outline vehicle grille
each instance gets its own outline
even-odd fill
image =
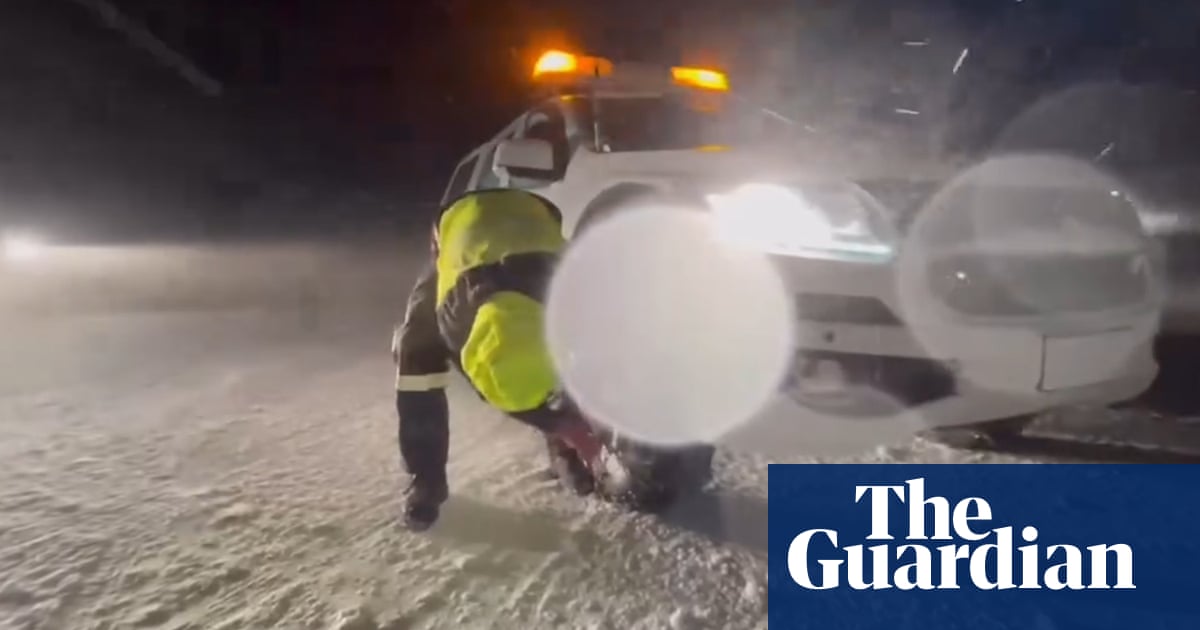
[[[955,395],[958,391],[957,378],[948,366],[935,360],[915,358],[822,351],[804,351],[797,356],[796,369],[811,361],[828,360],[836,361],[843,368],[848,383],[858,386],[865,386],[884,394],[904,408],[908,408],[932,403]],[[890,415],[897,410],[891,405],[881,413]],[[795,399],[802,404],[809,404],[812,400]]]
[[[930,282],[934,292],[951,309],[970,316],[1018,316],[1104,310],[1137,304],[1148,297],[1150,288],[1148,263],[1138,254],[1102,255],[985,256],[974,254],[951,257],[933,262],[928,269]]]

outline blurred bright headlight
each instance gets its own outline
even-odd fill
[[[42,239],[34,235],[25,233],[5,233],[0,244],[0,252],[5,260],[12,262],[28,262],[42,257],[46,249],[46,244]]]
[[[845,185],[789,186],[752,182],[724,194],[715,194],[707,196],[719,234],[728,241],[769,253],[805,257],[876,260],[890,258],[894,251],[889,238],[878,230],[880,217],[862,192]]]

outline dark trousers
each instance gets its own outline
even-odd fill
[[[401,455],[406,468],[415,479],[427,479],[431,481],[445,481],[449,446],[449,422],[447,398],[441,389],[427,392],[397,392],[396,405],[398,416],[398,436]]]

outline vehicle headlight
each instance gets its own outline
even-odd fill
[[[712,209],[719,234],[728,241],[769,253],[808,257],[863,260],[889,259],[893,253],[891,239],[879,229],[880,216],[864,195],[849,186],[788,186],[752,182],[726,193],[709,195],[707,199]]]

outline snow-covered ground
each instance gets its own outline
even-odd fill
[[[755,455],[722,453],[719,462],[720,493],[690,501],[663,518],[628,515],[606,505],[569,496],[543,477],[542,449],[532,432],[487,410],[462,385],[452,388],[452,497],[438,526],[423,534],[408,533],[397,524],[401,488],[388,343],[391,313],[386,308],[309,312],[275,309],[105,313],[44,317],[0,315],[0,620],[2,629],[168,628],[172,629],[315,628],[376,629],[435,628],[766,628],[766,459]],[[1017,461],[1010,458],[967,454],[916,441],[866,453],[857,461]],[[393,284],[398,301],[409,280]]]

